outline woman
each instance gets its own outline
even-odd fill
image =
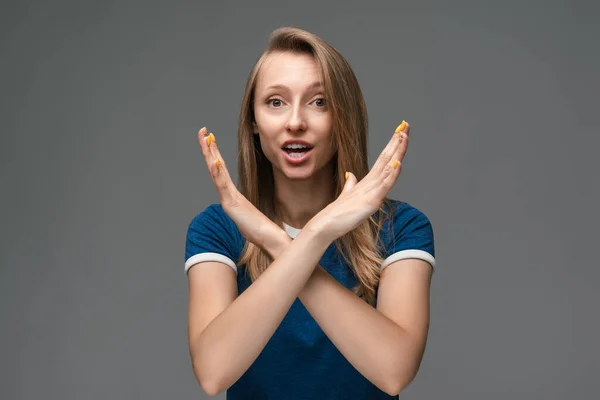
[[[403,120],[370,171],[367,162],[367,113],[360,87],[347,61],[332,47],[313,34],[297,28],[285,27],[272,32],[269,44],[250,73],[242,105],[239,124],[238,189],[232,181],[213,134],[203,127],[197,135],[210,174],[221,201],[208,207],[191,221],[187,233],[185,270],[189,280],[189,346],[194,372],[203,390],[211,396],[227,389],[227,399],[394,399],[415,377],[423,355],[429,324],[429,288],[435,262],[432,226],[426,216],[411,205],[386,197],[401,172],[401,162],[407,148],[410,125]]]

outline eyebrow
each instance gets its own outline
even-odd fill
[[[288,89],[288,87],[282,84],[275,84],[266,88],[265,90],[278,89]],[[308,86],[308,89],[311,89],[319,87],[323,87],[323,84],[319,81],[315,81],[317,82],[314,82]]]

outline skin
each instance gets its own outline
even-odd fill
[[[409,125],[392,137],[367,175],[359,182],[351,171],[342,192],[336,199],[331,199],[331,122],[328,111],[314,108],[318,92],[309,92],[306,87],[314,80],[315,64],[305,57],[274,57],[265,73],[262,89],[275,78],[285,80],[288,91],[282,94],[275,110],[266,107],[256,111],[256,126],[263,149],[273,164],[278,196],[285,208],[286,222],[303,229],[293,242],[282,229],[271,221],[240,194],[232,181],[215,141],[208,140],[206,127],[199,131],[198,138],[211,178],[218,192],[223,208],[236,224],[244,237],[270,254],[275,262],[245,291],[237,297],[235,273],[227,266],[214,262],[206,262],[204,267],[190,269],[190,350],[196,375],[204,391],[213,395],[225,390],[241,376],[261,352],[297,296],[331,341],[357,370],[382,390],[396,395],[414,379],[423,356],[429,323],[429,290],[432,268],[424,260],[410,259],[396,261],[383,271],[379,287],[377,308],[373,308],[341,285],[317,264],[325,250],[333,241],[356,227],[378,209],[401,173],[401,163],[408,146]],[[289,164],[282,158],[281,145],[290,137],[302,138],[315,146],[314,155],[306,164],[298,167]],[[297,197],[303,200],[295,203],[291,199]]]
[[[333,200],[333,186],[331,182],[334,170],[330,161],[334,155],[335,149],[331,134],[332,116],[323,92],[323,87],[312,84],[322,85],[321,78],[316,62],[310,55],[285,52],[277,52],[269,56],[261,68],[255,91],[254,128],[259,137],[262,150],[273,166],[276,202],[282,213],[283,219],[290,225],[301,228],[318,212]],[[281,149],[285,141],[290,139],[301,139],[310,143],[313,148],[308,160],[300,165],[293,165],[286,160]],[[282,88],[272,88],[280,84]]]

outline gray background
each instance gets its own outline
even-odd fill
[[[372,163],[401,119],[411,122],[411,142],[401,178],[389,195],[409,202],[426,213],[434,225],[438,267],[432,283],[431,330],[420,374],[400,397],[407,399],[589,399],[598,396],[600,273],[596,254],[599,200],[596,155],[599,142],[599,7],[591,1],[403,2],[211,2],[24,1],[2,3],[0,55],[1,115],[1,276],[0,398],[5,399],[127,399],[206,398],[193,376],[187,348],[187,281],[183,271],[185,234],[190,219],[218,198],[205,169],[195,135],[204,124],[217,136],[221,151],[236,177],[236,127],[243,88],[250,69],[275,28],[291,23],[316,33],[342,52],[355,70],[367,99],[370,121],[369,156]]]

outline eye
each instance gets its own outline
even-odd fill
[[[317,103],[317,107],[322,108],[324,108],[326,106],[326,102],[325,98],[318,98],[313,101],[314,102],[321,102],[319,103],[321,104]]]
[[[271,103],[275,108],[279,108],[281,106],[282,102],[280,99],[274,98],[268,99],[266,103],[270,105]]]

